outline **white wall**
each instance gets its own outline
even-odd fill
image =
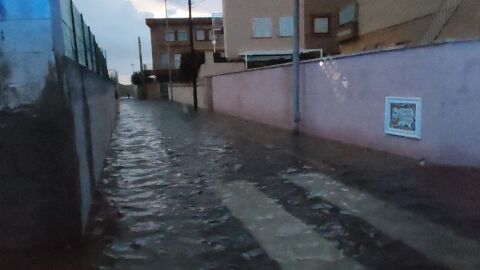
[[[174,84],[172,87],[172,93],[173,101],[179,103],[188,105],[193,106],[193,88],[191,84]],[[204,109],[209,109],[209,96],[208,91],[205,80],[199,80],[197,87],[197,95],[198,107]]]

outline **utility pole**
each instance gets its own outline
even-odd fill
[[[171,88],[172,82],[172,78],[171,59],[171,52],[170,41],[167,41],[168,62],[168,72],[169,80],[168,87],[170,95],[170,98],[173,102],[173,88]],[[169,30],[168,11],[167,6],[167,0],[165,0],[165,11],[166,27],[166,31],[168,34]]]
[[[299,0],[294,0],[294,17],[294,37],[293,60],[292,66],[293,72],[293,92],[292,90],[293,97],[294,119],[294,125],[295,125],[294,129],[297,134],[299,131],[299,123],[301,122],[300,105],[300,84],[299,80],[300,76],[300,36],[299,21],[300,17],[299,8]]]
[[[141,40],[139,36],[138,38],[138,42],[139,52],[140,68],[141,73],[142,71],[142,77],[143,75],[144,68],[143,64],[142,47]]]
[[[194,42],[193,37],[194,39],[193,29],[192,8],[192,0],[188,0],[189,12],[189,20],[190,44],[191,62],[196,57],[194,47]],[[194,72],[192,81],[193,89],[194,109],[197,110],[198,108],[197,86],[197,76],[196,72]]]

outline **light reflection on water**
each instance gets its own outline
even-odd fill
[[[110,204],[117,210],[118,231],[109,236],[108,231],[104,234],[112,240],[102,252],[104,258],[100,261],[101,269],[230,269],[236,266],[243,253],[252,249],[258,249],[258,245],[232,217],[215,195],[215,181],[223,177],[223,173],[226,168],[222,163],[228,163],[228,146],[223,136],[219,136],[202,123],[198,124],[191,121],[197,116],[158,108],[159,103],[124,102],[121,106],[121,113],[116,133],[113,137],[111,154],[107,160],[104,179],[101,188]],[[263,252],[254,259],[260,260],[267,269],[278,269]],[[233,244],[234,236],[243,241]],[[252,263],[250,258],[246,263]]]

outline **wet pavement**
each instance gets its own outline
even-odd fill
[[[421,166],[415,161],[382,153],[303,136],[296,137],[287,132],[221,115],[191,112],[188,108],[165,102],[144,102],[122,100],[118,125],[113,136],[111,150],[106,161],[103,178],[99,184],[92,220],[83,249],[39,254],[9,254],[0,256],[1,269],[162,269],[170,270],[233,269],[400,269],[480,269],[480,233],[478,229],[480,218],[480,180],[478,172],[466,169],[452,169]]]

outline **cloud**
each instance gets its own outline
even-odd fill
[[[74,0],[74,2],[80,12],[83,13],[85,21],[91,28],[99,45],[107,51],[107,58],[110,69],[114,69],[118,71],[122,83],[129,83],[129,78],[132,71],[132,63],[135,70],[139,70],[138,46],[137,37],[141,38],[143,45],[143,53],[144,63],[152,63],[150,32],[148,27],[145,23],[145,18],[160,17],[165,17],[164,0]],[[221,9],[221,0],[206,0],[194,5],[194,16],[206,16]],[[169,16],[182,17],[188,15],[187,0],[168,0],[168,8]],[[195,3],[201,0],[194,0]]]
[[[146,11],[151,12],[157,17],[165,17],[165,0],[131,0],[136,9],[140,11]],[[193,4],[193,12],[194,16],[210,16],[212,12],[221,12],[221,0],[192,0]],[[167,0],[167,4],[168,8],[169,16],[180,17],[184,17],[188,16],[188,0]]]

